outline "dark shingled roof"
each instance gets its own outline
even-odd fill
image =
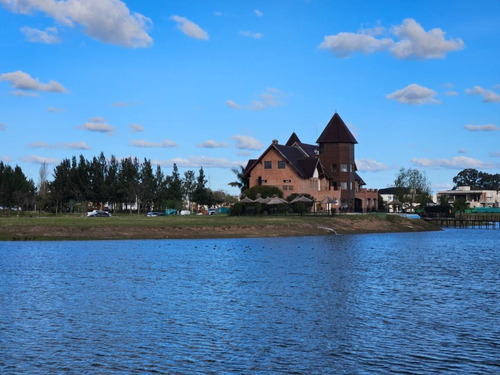
[[[247,164],[244,171],[244,175],[245,175],[251,170],[258,160],[259,159],[250,159]]]
[[[275,144],[274,146],[297,171],[301,176],[305,178],[309,178],[313,176],[315,167],[317,163],[317,159],[313,157],[308,157],[304,155],[303,151],[297,148],[283,145]]]
[[[341,118],[336,112],[329,122],[316,142],[319,143],[351,143],[356,144],[358,143]]]
[[[316,151],[318,148],[318,146],[299,142],[297,145],[299,147],[310,157],[314,157],[316,155]]]
[[[293,132],[289,139],[286,143],[285,145],[288,146],[293,146],[294,143],[300,143],[300,139],[298,137],[295,132]]]
[[[359,185],[361,186],[366,185],[366,184],[362,178],[356,173],[355,174],[355,180],[358,181]]]

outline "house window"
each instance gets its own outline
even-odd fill
[[[343,190],[347,190],[347,182],[341,182],[340,185],[341,189]]]
[[[267,169],[272,169],[272,161],[264,161],[264,168]]]
[[[291,183],[291,180],[283,180],[284,183]]]
[[[285,161],[278,161],[278,169],[285,169]]]
[[[347,164],[341,164],[341,172],[347,172],[348,170]]]
[[[353,172],[353,165],[351,164],[349,165],[350,171],[351,172]]]
[[[332,164],[331,167],[331,171],[333,172],[337,172],[337,164]]]

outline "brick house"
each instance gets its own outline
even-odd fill
[[[362,187],[366,184],[357,173],[357,168],[355,162],[354,147],[357,142],[339,115],[335,113],[316,142],[318,145],[307,144],[300,141],[299,137],[293,132],[285,145],[279,144],[277,140],[273,140],[271,144],[258,159],[250,159],[245,169],[244,176],[248,179],[250,188],[257,185],[275,185],[283,191],[285,198],[294,193],[309,194],[315,198],[315,209],[320,211],[332,208],[360,212],[365,212],[377,209],[378,191],[375,189],[366,189]]]

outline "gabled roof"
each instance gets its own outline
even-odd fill
[[[358,143],[341,118],[336,112],[329,122],[316,142],[319,143],[351,143],[356,144]]]
[[[258,159],[250,159],[247,164],[244,171],[244,175],[246,175],[253,167],[256,163],[257,163]]]
[[[294,131],[288,140],[285,145],[288,146],[293,146],[295,142],[296,143],[300,143],[300,140]]]
[[[355,174],[355,180],[358,181],[359,185],[362,186],[366,185],[366,184],[362,178],[356,173]]]
[[[318,148],[318,146],[299,142],[300,143],[296,143],[296,146],[300,147],[309,157],[314,157],[316,156],[316,152]]]

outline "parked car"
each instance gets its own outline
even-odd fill
[[[164,214],[160,212],[148,212],[146,216],[149,217],[154,217],[163,216]]]
[[[217,212],[215,208],[209,208],[207,211],[207,215],[213,215],[217,214]]]
[[[189,215],[192,213],[188,210],[181,210],[180,213],[180,215]]]
[[[87,215],[87,217],[110,217],[112,216],[110,212],[98,210],[93,210],[92,212],[88,212]]]

